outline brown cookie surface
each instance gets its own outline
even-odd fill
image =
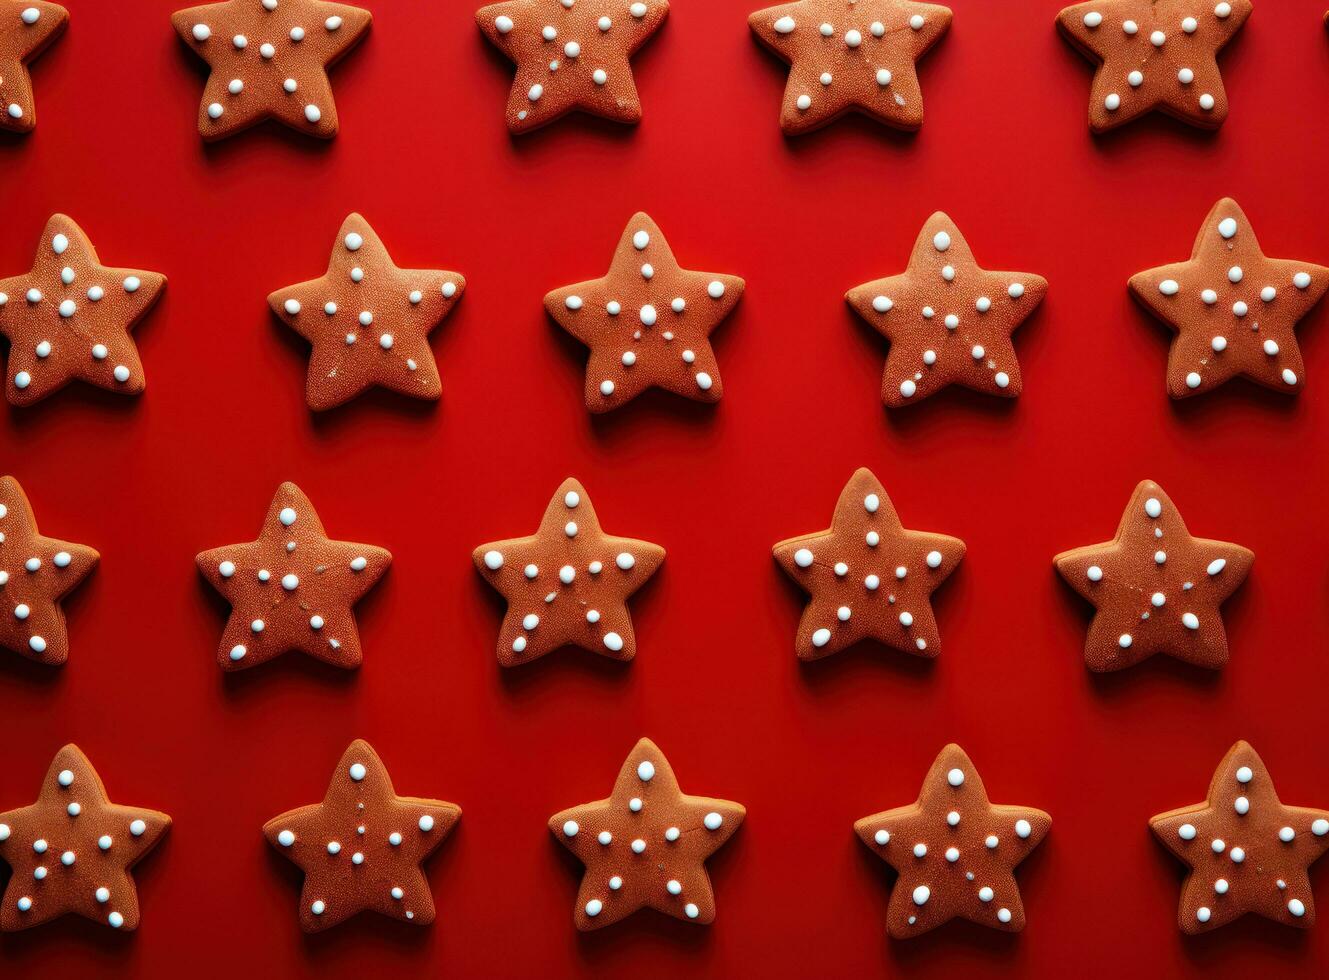
[[[428,337],[454,307],[465,288],[465,279],[454,271],[398,269],[379,237],[361,215],[352,213],[342,224],[324,277],[277,290],[267,298],[273,313],[311,344],[306,390],[308,406],[316,412],[341,405],[375,385],[418,399],[437,400],[443,389]]]
[[[549,818],[550,832],[586,866],[574,910],[576,928],[585,932],[613,924],[643,908],[651,908],[684,921],[709,925],[715,918],[714,894],[704,862],[732,836],[746,817],[745,807],[732,801],[684,795],[666,758],[651,740],[643,737],[626,759],[609,798],[566,809]]]
[[[102,266],[92,242],[71,218],[58,213],[49,219],[37,248],[32,268],[27,274],[0,280],[0,333],[11,341],[6,375],[6,396],[13,405],[32,405],[76,379],[123,395],[141,393],[145,386],[144,371],[130,331],[155,303],[167,281],[160,273]]]
[[[99,560],[98,552],[87,546],[45,536],[39,533],[34,513],[17,479],[5,475],[0,481],[0,646],[47,665],[60,666],[68,660],[68,640],[65,617],[59,602],[92,572]]]
[[[1253,10],[1250,0],[1092,0],[1062,9],[1056,20],[1061,31],[1087,58],[1098,63],[1090,95],[1089,126],[1095,132],[1104,132],[1158,109],[1195,126],[1214,129],[1222,124],[1228,112],[1228,101],[1216,58],[1220,50],[1231,40]]]
[[[301,928],[310,933],[327,930],[364,910],[420,925],[432,924],[436,907],[421,864],[442,843],[462,815],[459,806],[439,800],[397,796],[386,768],[369,743],[356,739],[338,762],[323,802],[294,809],[267,822],[262,830],[270,845],[301,868],[305,875],[299,910]]]
[[[297,131],[325,139],[337,135],[338,117],[326,69],[356,44],[371,24],[370,11],[349,5],[318,0],[226,0],[222,2],[184,9],[172,14],[171,21],[181,40],[211,68],[199,109],[199,131],[205,140],[218,140],[271,118]]]
[[[0,130],[23,133],[30,132],[36,125],[35,100],[27,65],[61,35],[69,20],[68,10],[58,5],[40,0],[0,0]]]
[[[757,11],[749,16],[749,26],[762,43],[790,66],[780,117],[781,130],[790,135],[806,132],[827,124],[849,111],[857,111],[898,129],[917,130],[923,122],[922,95],[915,64],[945,34],[952,20],[950,8],[911,0],[799,0]]]
[[[0,858],[13,869],[0,908],[0,930],[11,932],[37,926],[71,912],[128,932],[137,928],[140,918],[137,892],[129,870],[157,844],[172,822],[170,817],[158,811],[112,804],[93,765],[75,744],[62,748],[52,762],[35,804],[0,814]]]
[[[506,110],[507,125],[512,133],[528,132],[576,110],[624,123],[636,123],[641,119],[642,109],[630,66],[630,57],[656,33],[670,9],[664,0],[509,0],[480,8],[475,21],[487,38],[515,64],[515,75]]]
[[[846,292],[846,301],[863,318],[891,342],[882,379],[882,400],[892,408],[916,403],[952,384],[1011,399],[1022,392],[1022,377],[1010,335],[1039,306],[1047,292],[1047,280],[1029,273],[987,271],[979,267],[964,237],[948,216],[938,211],[927,220],[918,237],[906,273],[865,283]]]
[[[1007,932],[1023,930],[1026,916],[1013,871],[1050,831],[1051,817],[1035,808],[992,804],[972,761],[958,745],[950,744],[941,751],[926,777],[916,803],[859,819],[853,828],[865,845],[899,872],[887,911],[888,932],[896,940],[917,936],[958,917]]]
[[[1235,743],[1214,772],[1206,801],[1152,817],[1149,825],[1162,844],[1190,868],[1182,888],[1177,920],[1183,933],[1196,934],[1213,930],[1251,912],[1288,925],[1309,929],[1315,922],[1315,911],[1308,873],[1309,866],[1329,848],[1329,811],[1287,806],[1280,801],[1270,775],[1255,750],[1243,740]]]
[[[810,661],[831,655],[869,637],[897,650],[922,657],[936,657],[940,650],[940,636],[929,597],[956,568],[965,553],[965,543],[952,536],[904,529],[881,483],[867,467],[858,469],[841,492],[829,529],[785,540],[774,546],[773,553],[778,564],[810,597],[801,618],[794,645],[799,658]]]
[[[1233,543],[1192,537],[1174,503],[1156,483],[1146,480],[1136,486],[1113,541],[1064,551],[1053,559],[1056,568],[1069,585],[1097,608],[1086,638],[1085,659],[1090,671],[1105,672],[1128,668],[1159,652],[1211,670],[1220,668],[1228,661],[1228,644],[1220,606],[1245,580],[1255,557],[1251,551]]]
[[[627,224],[606,277],[557,289],[545,295],[545,310],[565,330],[589,348],[584,397],[589,410],[598,413],[618,408],[649,388],[658,387],[697,401],[717,402],[724,391],[709,335],[733,310],[743,293],[745,281],[737,276],[682,269],[655,221],[639,212]]]
[[[311,502],[295,484],[286,481],[277,490],[257,540],[201,552],[195,560],[202,575],[233,607],[221,638],[217,659],[223,670],[232,671],[254,667],[289,651],[298,651],[341,668],[357,668],[362,661],[361,644],[352,608],[385,574],[393,558],[387,550],[375,546],[329,539]]]
[[[665,558],[664,548],[648,542],[605,534],[585,489],[577,480],[569,478],[555,492],[534,535],[484,544],[473,550],[473,561],[480,575],[507,600],[508,606],[498,637],[497,659],[503,667],[526,663],[569,644],[624,662],[636,656],[635,635],[626,602],[656,571]]]
[[[1303,261],[1267,258],[1246,216],[1234,200],[1224,198],[1213,207],[1197,234],[1191,259],[1141,272],[1130,279],[1129,290],[1141,304],[1177,332],[1168,355],[1167,386],[1170,396],[1179,399],[1206,392],[1239,375],[1281,392],[1298,393],[1304,380],[1304,366],[1294,326],[1319,302],[1329,285],[1329,268]]]

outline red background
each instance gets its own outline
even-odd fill
[[[502,126],[510,70],[475,30],[471,3],[374,2],[370,35],[333,73],[343,133],[328,146],[268,127],[208,148],[194,130],[203,71],[171,32],[167,2],[72,3],[70,32],[35,65],[41,123],[32,137],[0,139],[0,271],[27,270],[45,218],[60,209],[83,224],[108,262],[167,272],[165,298],[137,333],[150,384],[140,400],[72,388],[30,410],[0,410],[0,468],[22,480],[46,532],[97,546],[103,564],[68,603],[73,655],[59,672],[0,657],[0,807],[29,803],[57,747],[73,739],[86,749],[117,799],[171,812],[173,833],[137,870],[145,921],[133,936],[74,920],[0,939],[0,974],[363,976],[365,971],[458,976],[673,975],[1174,976],[1322,975],[1329,962],[1329,922],[1307,933],[1253,920],[1192,940],[1174,924],[1182,868],[1150,838],[1148,816],[1202,799],[1214,766],[1238,737],[1257,746],[1287,802],[1329,806],[1329,753],[1324,753],[1326,510],[1329,344],[1323,307],[1305,321],[1306,391],[1289,399],[1239,383],[1181,405],[1164,396],[1167,332],[1127,298],[1128,275],[1188,255],[1199,221],[1223,194],[1240,200],[1270,255],[1329,262],[1321,185],[1329,162],[1329,52],[1318,0],[1263,1],[1222,60],[1232,115],[1217,135],[1155,117],[1098,140],[1085,127],[1090,68],[1054,31],[1055,2],[954,0],[955,26],[922,66],[927,123],[910,137],[854,117],[792,142],[776,126],[784,69],[751,38],[744,19],[757,0],[681,0],[635,64],[646,120],[635,130],[575,117],[517,141]],[[1088,610],[1053,574],[1054,552],[1110,538],[1134,484],[1148,476],[1167,488],[1195,532],[1251,546],[1255,571],[1226,608],[1233,660],[1220,675],[1157,660],[1117,676],[1090,676],[1080,658]],[[595,419],[582,406],[582,351],[544,317],[545,290],[603,274],[626,219],[639,207],[656,217],[686,267],[745,275],[748,293],[715,337],[727,394],[714,409],[661,395]],[[1027,389],[1015,404],[954,391],[893,414],[877,400],[884,344],[846,310],[844,288],[903,268],[921,222],[937,207],[953,215],[985,266],[1045,274],[1051,295],[1016,337]],[[470,289],[434,339],[446,390],[437,407],[378,393],[316,418],[303,405],[305,350],[266,310],[269,290],[321,274],[340,221],[361,210],[403,265],[461,270]],[[1030,926],[1016,937],[958,923],[913,942],[890,942],[882,927],[891,875],[851,834],[854,818],[912,800],[935,753],[950,739],[969,750],[996,800],[1048,809],[1054,831],[1019,872]],[[870,646],[802,666],[791,649],[801,599],[768,554],[775,540],[826,526],[839,489],[859,464],[881,476],[907,525],[961,536],[969,555],[936,600],[945,650],[932,664]],[[281,479],[298,481],[334,535],[389,546],[395,567],[360,607],[365,666],[346,674],[295,657],[229,677],[213,661],[225,610],[193,570],[196,550],[252,538]],[[466,815],[429,868],[441,914],[431,930],[368,916],[311,939],[296,927],[297,872],[262,841],[264,819],[321,797],[339,753],[357,735],[372,740],[402,792],[456,800]],[[548,813],[604,795],[639,735],[656,738],[688,790],[744,802],[748,823],[710,863],[720,915],[709,930],[644,913],[614,928],[579,936],[570,918],[580,870],[544,829]],[[572,650],[506,673],[493,658],[501,605],[470,567],[476,543],[532,531],[555,486],[569,474],[584,480],[608,530],[662,543],[670,557],[633,605],[641,652],[627,667]],[[1311,878],[1329,908],[1329,860]]]

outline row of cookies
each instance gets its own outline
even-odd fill
[[[1299,391],[1305,372],[1293,329],[1329,289],[1329,267],[1265,256],[1244,213],[1234,200],[1217,202],[1201,226],[1191,259],[1138,273],[1128,283],[1133,296],[1176,331],[1167,369],[1167,388],[1175,399],[1201,394],[1239,375],[1280,391]],[[734,309],[746,286],[739,276],[683,270],[657,225],[643,212],[628,221],[606,276],[550,291],[543,300],[549,317],[589,348],[584,397],[590,412],[610,412],[653,386],[702,402],[717,402],[724,391],[709,335]],[[844,295],[851,308],[890,341],[881,394],[889,407],[912,405],[953,384],[1010,399],[1024,387],[1011,334],[1042,302],[1049,284],[1037,274],[983,270],[953,220],[938,211],[923,225],[905,272],[856,286]],[[466,280],[456,272],[399,269],[365,218],[352,213],[342,226],[323,277],[275,291],[267,298],[274,313],[312,345],[305,393],[311,410],[333,409],[377,385],[420,399],[439,399],[442,386],[428,336],[461,298]],[[116,392],[136,394],[145,390],[144,370],[129,332],[158,298],[167,280],[159,273],[103,266],[87,236],[72,219],[58,214],[49,219],[29,273],[0,280],[0,331],[11,343],[5,390],[11,404],[29,406],[77,379]]]
[[[1245,580],[1255,556],[1241,545],[1193,537],[1166,493],[1150,480],[1136,487],[1112,542],[1073,549],[1054,558],[1059,574],[1096,609],[1085,647],[1086,664],[1094,671],[1117,671],[1161,652],[1198,666],[1220,669],[1230,655],[1220,606]],[[942,645],[930,598],[966,554],[964,542],[947,535],[905,529],[879,480],[867,469],[858,470],[843,489],[828,529],[775,544],[774,560],[809,596],[794,643],[802,659],[822,659],[867,638],[912,655],[936,658]],[[359,667],[363,653],[352,607],[387,571],[392,555],[381,547],[329,539],[310,500],[291,482],[279,486],[257,540],[203,551],[195,559],[200,573],[232,606],[217,653],[225,671],[251,668],[295,650],[342,668]],[[554,494],[534,535],[481,544],[472,554],[476,570],[508,603],[497,644],[498,663],[506,667],[525,664],[567,645],[626,662],[636,655],[636,641],[627,601],[661,567],[666,551],[655,543],[605,534],[584,486],[570,478]],[[52,666],[66,662],[69,645],[60,600],[90,573],[99,558],[93,548],[42,536],[17,480],[0,478],[0,645]]]
[[[916,802],[862,818],[852,825],[859,839],[898,873],[887,911],[887,929],[897,940],[919,935],[959,917],[1011,933],[1024,929],[1025,913],[1013,871],[1050,831],[1052,818],[1039,808],[992,804],[971,758],[953,743],[942,750],[925,778]],[[700,925],[715,920],[715,900],[704,862],[738,830],[747,812],[738,802],[683,794],[668,760],[653,742],[643,737],[627,757],[608,798],[563,810],[548,819],[549,831],[586,866],[574,908],[574,924],[582,931],[603,928],[646,907]],[[441,800],[397,796],[384,763],[366,741],[356,739],[338,762],[324,800],[270,819],[262,830],[270,844],[305,872],[297,917],[306,932],[324,931],[365,910],[426,926],[436,918],[432,894],[421,866],[461,817],[461,807]],[[1179,928],[1189,934],[1209,931],[1250,913],[1307,929],[1316,918],[1307,868],[1329,848],[1329,811],[1283,805],[1258,754],[1243,740],[1217,766],[1205,801],[1154,816],[1148,823],[1161,842],[1189,867],[1179,906]],[[0,813],[0,858],[13,870],[0,907],[0,931],[27,929],[72,912],[125,931],[136,929],[141,915],[130,868],[151,850],[171,825],[170,816],[154,810],[112,804],[88,758],[71,744],[56,754],[34,805]]]
[[[372,22],[367,9],[321,0],[229,0],[175,12],[170,19],[178,35],[210,69],[197,122],[203,139],[218,140],[271,118],[314,137],[332,138],[339,124],[326,69],[358,42]],[[923,102],[915,63],[943,37],[953,20],[949,7],[912,0],[798,0],[754,12],[747,21],[759,41],[790,66],[779,122],[786,134],[806,133],[855,110],[896,128],[915,131],[923,122]],[[1216,57],[1251,15],[1251,0],[1175,0],[1093,0],[1061,10],[1056,22],[1068,39],[1097,65],[1088,119],[1094,132],[1110,130],[1157,108],[1198,127],[1216,128],[1225,120],[1229,108]],[[624,123],[639,122],[643,112],[628,61],[662,24],[670,6],[663,0],[506,0],[479,9],[475,18],[483,34],[516,65],[505,116],[512,133],[528,132],[576,110]],[[68,11],[44,0],[0,0],[0,128],[28,132],[37,121],[26,65],[66,27]]]

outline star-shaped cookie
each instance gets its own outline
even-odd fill
[[[1215,770],[1206,801],[1152,817],[1149,826],[1164,845],[1191,868],[1182,887],[1178,916],[1179,927],[1188,935],[1210,931],[1251,912],[1288,925],[1307,929],[1315,924],[1315,910],[1307,870],[1329,847],[1329,811],[1282,805],[1269,774],[1256,751],[1246,741],[1238,741]]]
[[[480,8],[475,17],[483,34],[516,65],[515,75],[506,110],[506,121],[512,134],[528,132],[577,109],[618,122],[635,123],[641,119],[642,109],[630,66],[630,57],[656,33],[669,11],[667,0],[507,0]]]
[[[325,276],[278,290],[267,297],[274,314],[312,344],[306,389],[308,406],[317,411],[338,407],[375,384],[417,399],[436,400],[441,397],[441,379],[427,337],[452,310],[466,286],[463,276],[451,271],[398,269],[379,237],[361,215],[353,213],[342,223]]]
[[[0,478],[0,646],[47,665],[60,666],[68,659],[68,638],[61,600],[90,574],[100,559],[97,551],[89,547],[42,535],[38,531],[34,513],[18,481],[9,475]]]
[[[439,800],[396,796],[387,768],[367,742],[356,739],[346,750],[335,770],[323,801],[284,813],[266,823],[262,832],[271,845],[305,872],[299,911],[300,924],[307,933],[322,932],[365,910],[424,926],[435,921],[435,905],[421,863],[440,845],[461,817],[461,807]]]
[[[744,292],[744,280],[736,276],[681,269],[657,224],[645,213],[638,213],[628,222],[606,277],[553,290],[543,300],[548,314],[565,330],[589,348],[585,393],[587,408],[598,414],[617,408],[653,386],[699,401],[716,403],[724,390],[708,336],[728,315]]]
[[[170,20],[184,43],[211,68],[199,109],[199,130],[205,141],[219,140],[271,118],[295,130],[327,140],[338,133],[338,116],[326,70],[359,41],[372,22],[369,10],[323,0],[226,0],[175,12]]]
[[[858,111],[892,127],[916,131],[923,122],[922,95],[916,72],[916,62],[939,41],[951,24],[952,12],[945,6],[908,0],[798,0],[754,12],[749,18],[749,26],[764,45],[791,65],[780,115],[781,129],[792,136],[824,126],[849,111]]]
[[[1022,390],[1022,377],[1011,339],[1012,332],[1039,306],[1047,291],[1047,281],[1036,274],[988,271],[980,268],[963,236],[948,215],[938,211],[928,219],[917,238],[906,273],[865,283],[846,292],[845,299],[861,317],[891,341],[882,380],[882,399],[890,408],[914,404],[952,383],[1000,397],[1016,398]]]
[[[225,671],[253,668],[293,649],[342,668],[357,668],[362,660],[360,641],[352,606],[379,581],[392,561],[389,551],[375,546],[329,539],[311,502],[295,484],[286,481],[277,489],[257,541],[203,551],[195,560],[202,575],[233,606],[218,649],[218,662]]]
[[[811,597],[801,617],[794,645],[799,659],[814,660],[834,654],[868,637],[900,651],[930,658],[938,655],[941,641],[929,597],[956,568],[965,553],[965,543],[952,536],[904,529],[885,490],[870,469],[859,468],[840,494],[829,529],[785,540],[774,546],[774,557],[787,574]]]
[[[6,376],[6,396],[13,405],[29,406],[77,379],[116,393],[139,394],[145,389],[145,375],[130,331],[155,303],[167,280],[159,273],[103,266],[91,241],[70,217],[55,213],[46,224],[29,273],[0,280],[0,332],[11,341]]]
[[[976,768],[962,748],[951,743],[942,750],[925,779],[916,803],[859,819],[853,828],[865,845],[894,868],[899,876],[891,895],[887,915],[888,933],[897,940],[917,936],[958,917],[1010,933],[1023,930],[1026,916],[1013,871],[1050,831],[1051,817],[1035,808],[991,804]]]
[[[532,536],[488,543],[473,550],[474,565],[485,580],[506,598],[508,606],[498,637],[497,657],[503,667],[527,663],[568,644],[617,660],[630,661],[636,653],[635,636],[626,601],[657,571],[665,556],[664,548],[648,542],[604,534],[585,488],[571,477],[560,486],[547,507],[537,532]]]
[[[12,932],[40,925],[71,912],[124,931],[136,930],[140,919],[138,897],[130,869],[155,846],[171,824],[171,817],[157,811],[112,804],[93,765],[75,744],[62,747],[53,760],[35,804],[0,814],[0,857],[13,871],[0,904],[0,931]]]
[[[41,0],[0,0],[0,131],[28,133],[36,126],[35,102],[27,63],[34,59],[61,35],[70,17],[66,8]]]
[[[1088,112],[1090,128],[1097,133],[1113,129],[1157,108],[1193,126],[1212,129],[1220,126],[1228,114],[1228,100],[1216,60],[1219,52],[1242,26],[1253,8],[1249,0],[1092,0],[1062,9],[1056,21],[1063,33],[1088,59],[1097,63]]]
[[[1071,549],[1056,556],[1053,563],[1067,583],[1097,608],[1085,642],[1085,662],[1092,672],[1109,672],[1132,666],[1159,652],[1192,664],[1213,669],[1221,668],[1228,660],[1228,645],[1220,606],[1244,581],[1255,558],[1251,551],[1236,544],[1192,537],[1173,503],[1159,485],[1146,479],[1136,487],[1112,542]]]
[[[1329,268],[1307,262],[1266,258],[1245,214],[1233,199],[1223,199],[1215,205],[1198,231],[1191,259],[1142,272],[1130,278],[1129,289],[1138,301],[1176,331],[1169,355],[1166,384],[1170,395],[1177,399],[1204,393],[1239,375],[1276,390],[1297,393],[1304,377],[1303,361],[1294,330],[1297,323],[1317,304],[1329,286]]]
[[[704,862],[735,833],[745,818],[745,807],[731,801],[683,795],[668,760],[650,739],[642,738],[625,761],[609,798],[567,809],[549,818],[551,833],[586,866],[573,913],[578,930],[588,931],[608,926],[643,908],[651,908],[685,921],[709,925],[715,918],[714,896]]]

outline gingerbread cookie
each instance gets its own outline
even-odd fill
[[[160,273],[103,266],[91,241],[71,218],[58,213],[49,219],[38,246],[32,269],[26,274],[0,280],[0,332],[11,341],[5,391],[12,405],[31,405],[76,379],[116,393],[139,394],[145,389],[145,375],[130,331],[155,303],[167,281]]]
[[[162,812],[112,804],[93,765],[76,745],[62,747],[53,760],[35,804],[0,814],[0,858],[13,869],[0,908],[0,931],[12,932],[40,925],[72,912],[127,932],[137,928],[140,917],[138,897],[130,869],[152,849],[171,825],[171,818]]]
[[[90,547],[40,535],[34,513],[20,485],[13,477],[0,477],[0,646],[47,665],[60,666],[68,659],[68,641],[65,618],[59,602],[92,572],[99,560],[98,552]]]
[[[205,140],[218,140],[272,118],[295,130],[328,140],[338,133],[338,119],[327,70],[359,41],[372,22],[369,10],[323,0],[226,0],[178,11],[170,19],[183,42],[211,68],[200,105],[199,130]]]
[[[1220,200],[1210,212],[1198,233],[1190,260],[1141,272],[1130,279],[1129,288],[1137,300],[1176,331],[1169,357],[1167,385],[1170,396],[1177,399],[1204,393],[1239,375],[1276,390],[1297,393],[1305,373],[1294,327],[1316,305],[1329,286],[1329,268],[1301,261],[1266,258],[1242,209],[1231,199]]]
[[[923,122],[922,95],[916,72],[916,62],[938,42],[950,26],[953,12],[945,6],[908,0],[798,0],[754,12],[749,18],[749,26],[764,45],[791,65],[779,121],[785,134],[796,135],[824,126],[847,112],[858,111],[888,125],[905,130],[917,130]]]
[[[965,544],[955,537],[904,529],[885,489],[870,470],[861,467],[850,479],[839,497],[829,529],[781,541],[772,549],[777,563],[810,596],[797,629],[795,648],[799,659],[816,660],[833,654],[869,637],[900,651],[931,659],[940,652],[940,639],[930,600],[931,595],[951,574],[965,554]]]
[[[204,551],[195,558],[201,574],[233,606],[218,649],[218,661],[223,670],[232,671],[255,667],[293,649],[342,668],[358,668],[363,657],[352,606],[380,580],[393,556],[384,548],[329,539],[311,502],[295,484],[287,482],[278,487],[257,541]]]
[[[865,845],[894,868],[899,876],[891,895],[887,916],[888,933],[897,940],[917,936],[958,917],[1010,933],[1023,930],[1026,917],[1013,871],[1050,831],[1051,817],[1035,808],[991,804],[976,768],[962,748],[950,743],[939,754],[923,783],[917,802],[857,820],[853,828]]]
[[[564,810],[549,819],[551,833],[586,866],[573,913],[578,930],[588,931],[608,926],[643,908],[651,908],[685,921],[709,925],[715,918],[714,896],[704,862],[738,830],[746,815],[744,806],[730,801],[684,795],[666,758],[650,739],[642,738],[625,761],[609,798]]]
[[[517,66],[506,112],[507,125],[513,134],[528,132],[577,109],[618,122],[635,123],[641,119],[642,109],[630,67],[630,57],[656,33],[669,11],[667,0],[507,0],[480,8],[475,17],[483,34]]]
[[[728,315],[744,292],[744,280],[736,276],[681,269],[657,224],[645,213],[637,213],[628,223],[606,276],[548,292],[544,301],[547,312],[565,330],[589,348],[585,388],[586,406],[595,414],[617,408],[654,386],[700,401],[716,403],[724,390],[708,336]]]
[[[342,223],[325,276],[276,291],[267,298],[273,312],[312,345],[306,388],[308,406],[317,411],[342,405],[375,384],[414,398],[436,401],[441,395],[441,381],[427,337],[453,309],[465,288],[465,279],[455,272],[399,269],[365,218],[353,213]]]
[[[1216,57],[1249,17],[1253,5],[1247,0],[1093,0],[1062,9],[1056,21],[1064,34],[1088,59],[1097,63],[1089,107],[1089,126],[1096,134],[1113,129],[1157,108],[1193,126],[1212,129],[1219,127],[1227,116],[1228,102]]]
[[[1047,292],[1047,280],[1034,274],[987,271],[978,266],[962,234],[947,215],[938,211],[928,219],[918,237],[906,273],[858,285],[844,294],[848,304],[891,342],[882,381],[882,399],[890,408],[914,404],[952,383],[1000,397],[1016,398],[1022,390],[1022,377],[1011,339],[1012,332],[1039,306]]]
[[[1216,929],[1250,912],[1302,929],[1314,926],[1315,912],[1307,868],[1329,848],[1329,811],[1282,805],[1270,777],[1258,754],[1247,742],[1237,742],[1216,769],[1205,802],[1151,817],[1150,827],[1164,845],[1191,868],[1182,887],[1178,918],[1181,931],[1191,935]]]
[[[537,532],[532,536],[484,544],[473,551],[474,567],[509,603],[499,634],[497,656],[502,667],[524,664],[569,644],[617,660],[630,661],[636,653],[635,637],[626,601],[657,571],[665,556],[664,548],[644,541],[605,535],[584,487],[571,477],[560,486],[547,507]]]
[[[397,796],[386,768],[369,743],[357,739],[349,746],[337,766],[323,801],[284,813],[266,823],[262,832],[271,845],[303,870],[305,876],[299,910],[300,925],[309,934],[329,929],[365,910],[424,926],[435,921],[435,905],[421,863],[442,843],[462,815],[459,806],[439,800]]]
[[[0,0],[0,131],[28,133],[36,126],[35,102],[27,64],[45,50],[63,31],[69,19],[68,11],[59,5],[41,0]]]
[[[1085,662],[1092,672],[1109,672],[1132,666],[1161,652],[1195,665],[1218,670],[1228,661],[1228,646],[1220,606],[1244,582],[1255,557],[1249,549],[1226,542],[1191,537],[1181,516],[1161,487],[1147,479],[1136,486],[1113,541],[1063,552],[1054,558],[1055,567],[1067,583],[1097,608],[1085,644]]]

